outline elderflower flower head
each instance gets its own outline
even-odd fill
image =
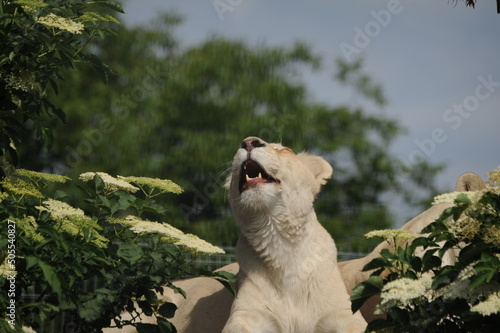
[[[4,200],[9,197],[9,194],[5,192],[1,192],[0,190],[0,203]]]
[[[35,206],[40,211],[48,211],[52,217],[56,219],[63,218],[71,216],[85,216],[84,211],[78,208],[75,208],[64,202],[57,200],[49,199],[42,204],[45,206]]]
[[[106,22],[111,22],[119,24],[120,22],[114,17],[110,15],[98,13],[96,12],[84,12],[79,18],[80,21],[85,22],[99,22],[97,21]]]
[[[500,247],[500,226],[498,225],[494,225],[484,230],[484,234],[482,238],[483,239],[485,243],[496,245],[498,247]]]
[[[41,234],[37,232],[38,225],[35,218],[32,216],[28,216],[21,219],[17,219],[17,226],[25,233],[26,237],[34,241],[39,242],[43,242],[45,239]]]
[[[469,303],[474,304],[484,295],[490,293],[495,287],[494,285],[488,284],[475,288],[470,287],[472,278],[477,274],[475,267],[478,263],[476,260],[461,270],[456,278],[448,284],[434,291],[433,297],[436,298],[442,297],[444,301],[448,301],[456,299],[465,299]]]
[[[44,1],[38,0],[16,0],[15,3],[21,5],[24,10],[25,11],[31,13],[36,13],[38,9],[39,8],[47,6],[47,5]]]
[[[159,234],[173,238],[178,238],[184,235],[182,231],[166,223],[161,223],[144,220],[132,215],[123,218],[123,219],[116,221],[130,226],[130,230],[138,234],[147,233],[154,233]]]
[[[491,183],[496,186],[500,186],[500,167],[499,169],[492,171],[488,173],[488,178]]]
[[[385,311],[393,306],[404,307],[410,305],[412,300],[422,297],[431,289],[432,281],[432,277],[428,275],[425,275],[418,279],[402,278],[389,282],[383,287],[381,295],[380,310]]]
[[[60,175],[43,173],[24,169],[17,169],[14,173],[18,176],[25,177],[32,180],[39,181],[46,181],[52,183],[65,183],[66,181],[70,180],[70,178],[65,176]]]
[[[36,332],[32,327],[28,326],[22,326],[22,329],[23,333],[36,333]]]
[[[37,80],[35,74],[25,69],[22,69],[17,71],[6,74],[2,73],[2,75],[7,85],[8,86],[16,90],[20,90],[25,92],[34,93],[40,95],[44,94],[41,84]]]
[[[36,198],[43,198],[43,195],[37,187],[32,183],[18,178],[12,177],[8,177],[3,179],[0,183],[4,188],[7,192],[15,195],[35,197]]]
[[[488,316],[494,314],[496,314],[500,312],[500,292],[496,292],[489,295],[486,300],[479,303],[471,307],[470,311],[479,313],[483,316]]]
[[[0,276],[2,276],[5,278],[15,277],[17,274],[16,268],[15,265],[9,262],[8,257],[5,257],[4,261],[3,262],[0,266]]]
[[[73,20],[67,18],[61,17],[50,12],[47,16],[39,17],[37,21],[45,26],[57,28],[74,34],[81,34],[84,28],[84,26],[82,23],[73,21]]]
[[[73,235],[79,235],[85,237],[85,232],[90,232],[92,242],[100,247],[105,247],[108,240],[96,231],[101,228],[97,223],[89,217],[79,208],[75,208],[64,202],[52,199],[48,199],[47,201],[43,202],[43,206],[35,206],[40,211],[47,211],[56,222],[55,228]]]
[[[158,234],[166,242],[174,244],[178,246],[186,248],[190,252],[194,254],[208,254],[225,253],[222,249],[207,242],[192,234],[185,234],[180,230],[166,223],[159,223],[141,219],[135,216],[125,216],[127,217],[116,219],[110,219],[110,223],[118,223],[129,226],[131,231],[137,234]]]
[[[127,177],[119,176],[117,178],[125,181],[133,183],[140,187],[147,186],[152,190],[156,189],[160,192],[156,194],[168,193],[172,193],[179,194],[183,192],[183,188],[178,185],[172,181],[167,179],[163,179],[144,177],[139,177],[131,176]]]
[[[181,237],[175,244],[186,248],[194,254],[202,253],[205,254],[225,254],[224,250],[202,239],[195,235],[191,234],[186,234]]]
[[[106,191],[113,192],[118,190],[122,190],[128,192],[135,192],[140,189],[132,185],[126,181],[122,179],[118,179],[106,173],[102,172],[88,172],[80,174],[79,179],[86,182],[92,180],[97,174],[101,178],[104,183]]]
[[[468,209],[460,215],[460,216],[457,220],[452,219],[448,221],[448,230],[453,236],[455,238],[461,241],[470,241],[480,234],[481,230],[481,221],[474,217],[470,215],[470,210]]]
[[[402,242],[414,239],[418,236],[406,230],[402,229],[384,229],[382,230],[377,230],[371,231],[364,235],[368,238],[379,237],[380,237],[386,240],[396,240]]]
[[[460,196],[469,200],[473,204],[477,203],[481,198],[485,192],[485,190],[481,190],[479,191],[454,192],[449,193],[445,193],[435,196],[433,200],[432,205],[445,204],[452,204],[456,203],[457,199],[460,199]]]

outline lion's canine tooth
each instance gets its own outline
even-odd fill
[[[262,178],[262,176],[260,172],[259,171],[258,178]]]
[[[249,178],[248,174],[244,175],[246,176],[246,181],[249,181],[250,177]]]

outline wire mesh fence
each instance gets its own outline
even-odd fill
[[[199,256],[193,257],[186,253],[184,259],[191,262],[192,271],[190,273],[194,274],[200,268],[211,270],[217,269],[229,264],[236,262],[235,247],[222,247],[226,253],[222,254]],[[38,322],[39,326],[36,332],[43,333],[59,333],[63,332],[74,333],[78,332],[77,328],[72,326],[73,320],[70,319],[66,313],[63,313],[55,319]],[[23,296],[24,302],[44,302],[44,297],[41,292],[31,288]],[[342,261],[359,258],[365,255],[363,252],[351,250],[352,251],[339,251],[337,260]],[[82,291],[88,292],[91,291],[95,291],[100,285],[97,278],[82,285]]]

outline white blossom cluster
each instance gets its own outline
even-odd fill
[[[25,92],[34,93],[40,95],[44,94],[41,84],[36,80],[35,74],[27,70],[19,70],[15,72],[6,73],[4,72],[0,72],[0,77],[2,77],[6,83],[8,87],[9,87],[15,90],[20,90]]]
[[[146,186],[150,188],[150,193],[145,193],[152,197],[153,196],[164,193],[172,193],[179,194],[183,192],[183,188],[172,181],[167,179],[162,179],[146,177],[141,177],[131,176],[127,177],[119,176],[117,178],[124,181],[133,183],[142,188]],[[154,189],[159,191],[157,193],[153,193]]]
[[[224,250],[201,239],[195,235],[182,233],[182,231],[166,223],[161,223],[143,220],[135,216],[125,216],[127,217],[116,219],[111,219],[110,222],[123,224],[129,226],[131,231],[138,234],[143,234],[147,233],[152,234],[157,234],[161,235],[163,240],[185,248],[194,254],[220,254],[224,253]]]
[[[477,312],[481,314],[483,316],[487,316],[498,313],[500,312],[500,292],[496,292],[489,295],[487,299],[473,306],[471,309],[472,312]]]
[[[83,230],[91,230],[94,237],[95,238],[91,241],[100,247],[105,247],[108,240],[96,231],[99,227],[96,222],[89,217],[79,208],[75,208],[64,202],[52,199],[49,199],[43,202],[43,206],[35,206],[40,211],[45,211],[49,212],[51,216],[57,223],[56,228],[74,235],[80,235],[84,237]]]
[[[423,299],[426,301],[431,302],[439,298],[446,302],[461,298],[465,300],[472,306],[471,311],[480,313],[483,315],[488,315],[500,312],[500,292],[496,291],[497,285],[485,284],[474,289],[470,288],[471,279],[476,273],[474,267],[477,262],[474,262],[462,270],[454,281],[436,290],[432,290],[432,275],[426,274],[417,279],[403,278],[388,282],[382,289],[380,304],[377,309],[378,314],[386,313],[391,307],[412,308],[419,303],[417,299]],[[485,296],[482,295],[489,295],[486,300],[481,301]]]
[[[70,19],[58,16],[58,15],[51,13],[46,16],[39,17],[37,21],[39,23],[49,27],[53,27],[62,30],[75,34],[81,34],[85,26],[80,22],[76,22]]]
[[[135,192],[140,189],[132,185],[126,181],[122,179],[118,179],[106,173],[102,172],[88,172],[80,174],[79,179],[86,182],[94,179],[96,174],[102,179],[105,185],[105,189],[109,192],[113,192],[119,190],[130,192]]]
[[[432,281],[432,277],[426,275],[418,279],[402,278],[387,283],[383,288],[381,296],[381,300],[378,311],[380,313],[384,313],[390,308],[395,306],[400,307],[406,307],[412,304],[412,301],[427,294],[431,287]]]

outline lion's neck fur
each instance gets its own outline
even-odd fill
[[[292,217],[285,213],[286,210],[279,210],[269,214],[269,212],[261,212],[245,215],[245,221],[240,221],[240,225],[247,229],[243,231],[238,244],[238,251],[253,252],[253,256],[263,265],[275,271],[280,271],[294,267],[300,268],[305,262],[298,262],[299,258],[310,258],[316,256],[322,258],[331,258],[334,263],[336,256],[336,249],[332,239],[319,223],[313,208],[300,216],[296,216]],[[326,246],[317,244],[319,243],[312,240],[327,237],[328,239],[322,244],[329,244]]]

